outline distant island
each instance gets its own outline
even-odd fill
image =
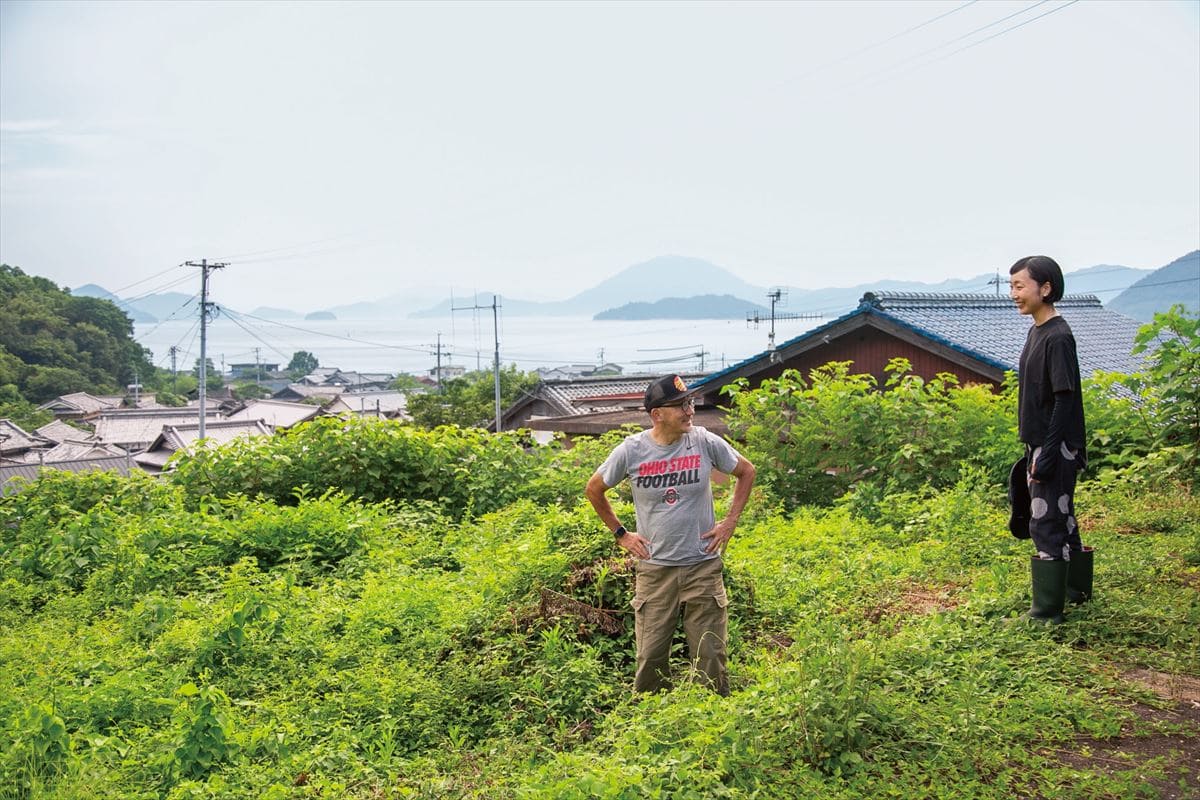
[[[597,313],[593,316],[594,320],[701,319],[742,320],[748,313],[769,311],[765,307],[729,294],[717,295],[709,294],[682,298],[676,297],[667,298],[654,302],[633,302]]]
[[[314,312],[311,312],[305,315],[304,319],[308,321],[319,321],[336,320],[337,318],[333,312],[327,311],[318,311]]]

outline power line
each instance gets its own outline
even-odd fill
[[[944,55],[921,66],[929,66],[985,43],[1045,17],[1058,12],[1080,1],[1078,0],[1069,0],[1064,4],[1018,24],[1010,27]]]
[[[164,319],[159,321],[154,327],[140,337],[135,337],[135,341],[148,337],[158,330],[164,324],[172,319],[177,314],[188,306],[197,299],[197,295],[194,295]]]
[[[423,353],[427,352],[428,346],[395,345],[369,341],[347,336],[343,336],[302,328],[273,320],[266,319],[242,312],[237,315],[256,320],[264,323],[286,328],[317,336],[329,338],[386,349],[400,350]]]
[[[1044,4],[1050,0],[1039,0],[1031,5],[993,21],[987,24],[909,57],[875,73],[863,77],[859,82],[864,82],[880,75],[884,75],[962,40],[1016,17],[1027,13],[1033,9]]]
[[[111,294],[116,295],[133,287],[152,280],[173,270],[182,268],[183,265],[176,265],[143,279],[112,291]]]
[[[917,31],[944,18],[973,5],[976,0],[969,0],[961,5],[949,11],[937,15],[905,30],[901,31],[886,38],[863,47],[858,50],[823,63],[796,77],[797,80],[809,77],[830,67],[843,63]]]

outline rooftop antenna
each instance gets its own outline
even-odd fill
[[[821,319],[825,315],[818,313],[776,313],[776,306],[786,304],[786,292],[778,287],[768,292],[767,296],[770,301],[770,327],[768,339],[768,348],[771,363],[779,363],[781,359],[776,350],[775,343],[775,320]],[[763,321],[758,311],[747,312],[747,324],[753,323],[757,327]]]

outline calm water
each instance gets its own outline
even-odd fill
[[[444,364],[490,368],[493,352],[493,326],[490,312],[477,318],[369,320],[340,319],[335,321],[292,320],[267,323],[256,319],[218,317],[208,327],[208,354],[216,366],[255,362],[257,349],[259,362],[286,365],[297,350],[311,351],[323,366],[368,372],[426,372],[436,365],[436,341],[440,331]],[[522,371],[568,364],[621,363],[626,373],[699,370],[702,360],[695,354],[705,351],[703,368],[714,371],[767,349],[769,325],[755,328],[742,321],[596,321],[589,318],[512,317],[499,322],[501,364],[515,363]],[[178,347],[177,363],[179,370],[190,369],[200,353],[198,322],[194,320],[135,325],[135,338],[152,351],[154,364],[170,369],[169,347]],[[824,321],[777,321],[777,345]],[[673,359],[662,363],[643,363],[662,359]]]

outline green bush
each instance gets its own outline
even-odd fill
[[[873,486],[883,493],[915,490],[927,485],[939,489],[953,484],[964,467],[979,467],[999,483],[1018,450],[1015,429],[1015,384],[1010,380],[1000,395],[980,386],[959,386],[952,375],[940,375],[930,382],[911,374],[908,362],[900,358],[888,363],[888,381],[881,391],[871,375],[850,373],[851,362],[834,362],[813,370],[806,381],[796,370],[786,370],[779,378],[767,380],[752,391],[743,381],[731,387],[728,421],[732,433],[743,441],[746,455],[759,469],[759,476],[769,492],[790,509],[809,504],[828,504],[854,487]]]

